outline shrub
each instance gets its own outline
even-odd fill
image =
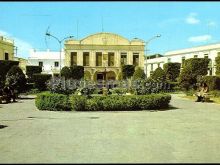
[[[40,66],[34,66],[28,65],[30,66],[26,66],[26,74],[28,77],[31,83],[32,81],[33,83],[32,78],[33,74],[40,74],[42,71],[42,67]]]
[[[25,90],[26,89],[26,85],[27,79],[26,81],[25,74],[23,72],[18,66],[14,65],[15,66],[12,66],[10,70],[8,72],[6,76],[6,83],[4,84],[11,86],[20,93],[21,92]]]
[[[122,95],[126,93],[127,91],[127,89],[125,88],[114,88],[111,90],[112,94]]]
[[[33,77],[34,84],[34,88],[36,88],[41,91],[43,91],[47,89],[47,83],[46,85],[47,81],[53,76],[50,74],[33,74],[32,78]]]
[[[165,71],[166,80],[174,82],[177,81],[177,77],[178,77],[180,73],[181,63],[166,63],[163,65],[164,73]]]
[[[70,96],[71,110],[76,111],[84,111],[85,110],[86,102],[86,97],[84,96],[74,95],[72,95]]]
[[[70,67],[71,74],[71,78],[79,80],[83,78],[84,76],[84,67],[83,66],[79,66],[75,65],[75,66]]]
[[[158,82],[164,82],[166,78],[166,76],[164,70],[160,67],[159,67],[152,73],[151,77],[152,79]]]
[[[5,81],[7,72],[11,69],[11,67],[15,65],[16,66],[20,65],[19,64],[19,62],[17,61],[10,61],[0,60],[0,86],[3,86]]]
[[[44,110],[59,111],[69,111],[71,109],[68,96],[67,95],[50,93],[49,92],[46,92],[38,94],[35,100],[35,104],[38,109],[40,110]]]
[[[216,64],[216,75],[220,75],[220,55],[219,55],[215,58]]]
[[[180,84],[180,87],[185,90],[194,89],[196,88],[197,80],[198,77],[205,75],[207,75],[209,61],[210,61],[209,59],[201,58],[190,58],[192,59],[187,59],[185,62],[185,64],[181,72],[178,80]]]
[[[71,71],[69,67],[66,66],[62,68],[61,72],[61,76],[64,77],[66,78],[64,79],[68,79],[71,78]]]
[[[128,110],[145,110],[160,109],[167,108],[171,99],[171,96],[167,94],[153,94],[149,95],[142,95],[136,96],[138,95],[120,96],[116,95],[106,96],[95,96],[87,100],[85,96],[80,96],[74,95],[70,96],[70,101],[72,110],[81,111],[107,111]]]
[[[144,70],[139,67],[135,70],[135,71],[132,77],[133,80],[144,79],[145,79],[145,75],[146,76],[144,72]]]
[[[214,91],[210,91],[210,94],[214,96],[215,97],[220,97],[220,90],[212,90]]]
[[[203,76],[200,81],[203,82],[205,82],[208,86],[210,91],[211,90],[220,90],[220,77],[218,76]]]
[[[126,79],[131,77],[132,76],[133,76],[135,70],[135,66],[133,65],[123,65],[122,68],[122,75],[123,79]]]

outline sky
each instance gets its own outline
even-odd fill
[[[135,1],[119,2],[108,1],[104,2],[82,2],[54,2],[33,2],[0,2],[0,35],[14,39],[15,44],[18,48],[17,56],[25,58],[28,58],[30,49],[34,49],[42,51],[49,49],[55,51],[59,51],[59,43],[54,39],[45,35],[47,30],[53,35],[60,39],[64,38],[71,35],[76,39],[82,39],[92,34],[100,32],[108,32],[118,34],[130,40],[134,38],[139,38],[147,42],[150,39],[156,35],[160,34],[160,37],[150,41],[147,46],[147,55],[158,53],[163,54],[168,51],[220,42],[220,2],[175,2],[169,1],[165,2],[157,1],[147,2],[142,1],[136,2]]]

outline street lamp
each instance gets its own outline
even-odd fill
[[[145,72],[147,76],[147,52],[148,50],[147,49],[149,42],[157,38],[161,37],[161,35],[159,34],[155,36],[154,36],[147,41],[145,41],[146,50],[145,63]]]
[[[60,45],[60,66],[59,64],[60,68],[59,76],[61,79],[61,59],[62,47],[62,43],[65,39],[72,38],[75,36],[70,36],[66,37],[61,40],[57,38],[57,37],[53,35],[48,32],[46,32],[46,35],[52,37],[58,41]]]

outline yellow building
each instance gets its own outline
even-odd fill
[[[139,67],[143,69],[144,67],[144,53],[145,41],[136,38],[130,41],[127,39],[119,35],[111,33],[97,33],[80,40],[67,40],[65,43],[65,66],[69,66],[78,65],[84,66],[85,73],[90,80],[102,80],[105,73],[107,73],[106,76],[107,80],[117,80],[120,72],[121,72],[121,65],[134,65]]]
[[[26,72],[26,67],[28,63],[28,60],[23,58],[18,57],[14,57],[14,61],[19,61],[19,66],[22,70],[25,74]]]
[[[2,36],[0,36],[0,60],[13,60],[14,58],[14,41],[10,39],[6,38]]]

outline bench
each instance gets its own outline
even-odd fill
[[[212,97],[214,96],[208,93],[205,93],[204,96],[203,100],[204,98],[204,102],[212,102],[211,97]]]

